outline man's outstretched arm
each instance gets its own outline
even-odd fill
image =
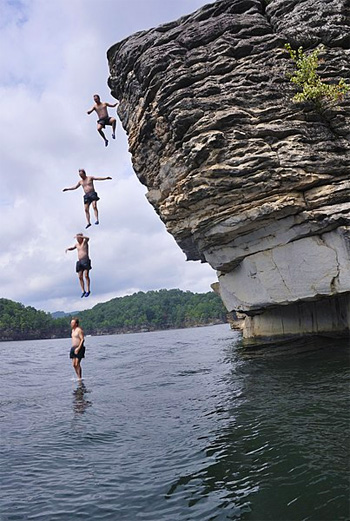
[[[95,107],[93,107],[87,111],[88,116],[89,115],[93,112],[95,111]]]
[[[75,245],[71,247],[68,247],[65,251],[66,254],[68,252],[66,251],[71,251],[75,249],[76,249],[76,245]]]
[[[74,190],[78,188],[79,186],[80,188],[80,182],[78,182],[75,186],[71,187],[65,188],[62,190],[63,192],[71,190]]]
[[[119,104],[118,100],[115,104],[105,103],[107,107],[113,108],[117,106]]]
[[[113,178],[109,176],[107,177],[92,177],[92,180],[95,180],[93,181],[98,180],[96,181],[103,180],[110,180]]]

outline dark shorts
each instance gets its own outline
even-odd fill
[[[89,204],[94,201],[98,201],[100,199],[95,191],[84,194],[83,200],[84,198],[84,204]]]
[[[79,260],[77,261],[76,266],[76,272],[78,273],[82,271],[88,270],[92,270],[91,261],[88,257],[87,259]]]
[[[106,125],[110,124],[110,121],[111,117],[107,116],[109,117],[106,117],[98,119],[97,123],[103,126],[104,127]]]
[[[75,354],[74,351],[76,348],[77,347],[73,347],[70,349],[70,353],[69,356],[71,359],[78,358],[79,361],[83,358],[85,357],[85,346],[83,345],[79,351],[78,354]]]

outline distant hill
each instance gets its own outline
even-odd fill
[[[227,313],[220,299],[214,292],[200,293],[185,292],[178,289],[167,290],[163,289],[158,291],[139,292],[132,295],[113,299],[105,303],[98,304],[91,309],[80,312],[70,313],[59,311],[51,314],[5,299],[0,299],[0,340],[18,340],[48,338],[62,338],[70,335],[69,318],[75,315],[79,316],[85,333],[97,335],[191,327],[219,323],[227,322]]]
[[[6,299],[0,299],[0,340],[21,340],[47,338],[63,337],[70,333],[66,323],[53,320],[50,314],[36,309],[30,306],[26,307],[22,304]]]
[[[52,313],[51,314],[52,318],[57,319],[57,318],[61,318],[69,315],[69,314],[62,311],[57,311]]]
[[[219,296],[212,292],[199,294],[188,291],[184,292],[178,289],[162,289],[157,291],[139,292],[132,295],[113,299],[106,303],[98,304],[91,309],[78,313],[85,331],[91,334],[101,334],[156,330],[188,327],[227,322],[227,312]]]
[[[56,312],[50,313],[52,317],[52,318],[56,319],[65,317],[69,317],[74,316],[79,313],[78,312],[78,311],[69,312],[57,311]]]

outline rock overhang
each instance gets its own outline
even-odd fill
[[[340,76],[350,81],[348,38],[349,15],[345,2],[316,0],[319,11],[328,16],[326,24],[315,13],[315,1],[273,0],[267,5],[259,0],[219,0],[175,22],[137,34],[113,46],[108,52],[111,92],[120,102],[118,113],[128,136],[134,169],[140,180],[148,189],[148,199],[189,259],[205,261],[218,271],[224,300],[228,308],[250,313],[276,307],[350,292],[350,284],[346,275],[349,265],[347,249],[350,221],[350,189],[349,185],[350,151],[350,102],[348,97],[322,115],[311,107],[293,103],[294,88],[286,75],[293,69],[283,45],[287,42],[312,47],[321,43],[325,45],[320,72],[325,81],[333,82]],[[283,276],[279,276],[281,296],[267,273],[280,270],[294,258],[303,258],[302,251],[306,254],[290,283],[294,288],[287,299],[283,291]],[[340,249],[342,284],[334,280],[333,272],[338,267],[329,245],[324,245],[325,238]],[[321,289],[305,268],[312,252],[313,267],[325,284]],[[237,299],[243,288],[255,287],[250,299]],[[259,284],[250,267],[254,264],[257,273],[265,273]],[[333,259],[326,277],[324,256]],[[260,298],[265,289],[269,298]]]

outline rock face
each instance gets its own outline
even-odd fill
[[[120,101],[118,113],[128,136],[134,169],[141,182],[148,187],[148,199],[189,260],[208,262],[218,273],[221,296],[228,310],[238,311],[246,316],[244,335],[250,337],[313,333],[349,334],[350,319],[350,94],[338,104],[320,113],[311,105],[296,104],[291,100],[296,91],[286,75],[295,68],[283,46],[287,41],[295,47],[313,48],[322,42],[325,46],[319,71],[323,81],[333,83],[343,78],[350,84],[350,5],[347,0],[273,0],[267,4],[262,0],[219,0],[180,20],[148,31],[138,33],[115,45],[108,52],[110,71],[109,85],[113,96]]]

